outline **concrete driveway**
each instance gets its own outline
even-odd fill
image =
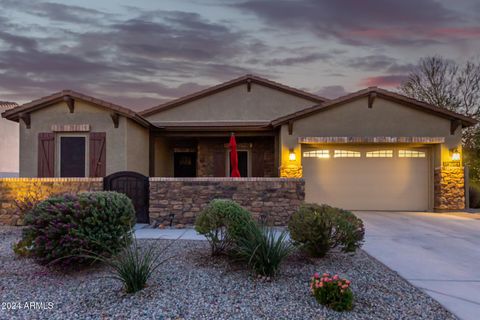
[[[359,217],[363,219],[366,225],[366,241],[363,249],[403,277],[438,301],[453,313],[462,319],[479,319],[480,315],[480,220],[445,214],[417,212],[355,212]]]

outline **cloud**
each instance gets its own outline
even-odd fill
[[[300,64],[305,64],[319,61],[323,61],[328,60],[332,58],[332,54],[328,53],[313,53],[305,55],[293,57],[283,58],[272,59],[265,62],[265,66],[290,66]]]
[[[437,43],[439,40],[428,37],[433,33],[438,32],[446,26],[464,25],[467,23],[463,15],[456,11],[450,10],[437,1],[432,0],[416,1],[408,1],[388,0],[382,1],[368,0],[364,1],[350,0],[337,1],[293,0],[280,1],[274,0],[252,0],[230,5],[236,8],[256,15],[272,26],[279,26],[291,30],[305,30],[323,39],[333,38],[350,45],[368,45],[374,43],[379,43],[393,45],[412,45]],[[476,32],[469,32],[470,37],[476,36]],[[459,34],[449,33],[448,36],[456,36]],[[465,31],[462,35],[466,35]]]
[[[370,87],[374,86],[381,87],[391,87],[389,88],[397,87],[404,81],[408,78],[406,75],[384,75],[382,76],[374,76],[365,78],[360,81],[359,85],[363,87]]]
[[[339,85],[333,85],[329,86],[326,86],[315,92],[315,94],[331,99],[332,99],[348,94],[348,93],[343,86]]]

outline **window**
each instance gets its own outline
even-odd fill
[[[426,153],[421,151],[409,150],[399,150],[399,157],[402,158],[424,158],[426,157]]]
[[[370,151],[366,153],[366,157],[369,158],[389,158],[393,157],[393,150],[378,150],[374,151]]]
[[[86,137],[84,136],[61,136],[59,140],[61,141],[59,146],[60,150],[59,155],[60,153],[60,165],[59,169],[60,177],[85,177],[87,169],[86,152],[87,154]]]
[[[356,151],[342,150],[334,150],[334,158],[357,158],[361,157],[361,153]]]
[[[240,174],[241,177],[250,177],[251,175],[250,152],[247,150],[237,150],[238,160],[238,167]],[[231,171],[232,169],[230,165],[230,153],[231,152],[227,151],[227,176],[230,177],[231,175]]]
[[[307,151],[303,152],[303,157],[308,158],[330,158],[330,155],[329,150],[314,150],[310,151]]]

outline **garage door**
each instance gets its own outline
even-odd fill
[[[324,203],[349,210],[389,210],[426,211],[429,207],[429,182],[430,178],[429,153],[428,148],[360,147],[351,147],[313,148],[305,146],[302,149],[302,162],[306,187],[306,202]]]

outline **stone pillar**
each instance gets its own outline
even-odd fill
[[[465,209],[465,199],[464,176],[464,169],[461,167],[440,167],[435,169],[434,180],[434,210],[444,211],[463,210]]]
[[[280,177],[285,178],[302,178],[303,176],[303,171],[302,166],[296,165],[284,165],[286,166],[281,166],[280,171]]]

